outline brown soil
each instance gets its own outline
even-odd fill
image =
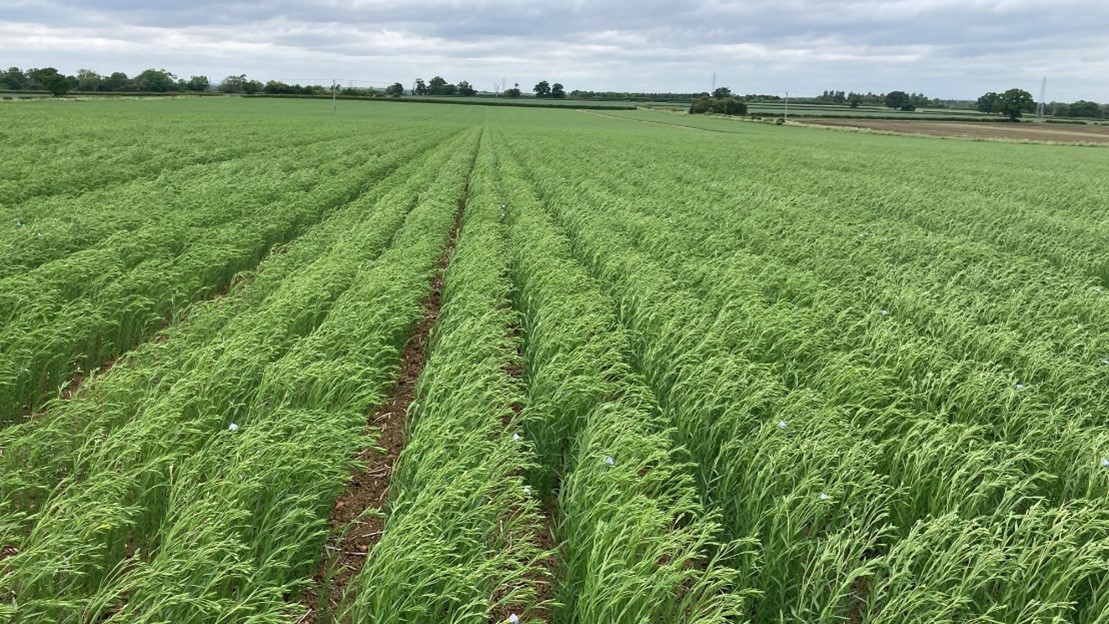
[[[521,604],[506,604],[493,609],[490,621],[497,624],[506,622],[511,614],[517,614],[522,621],[552,622],[552,617],[549,609],[546,605],[553,599],[553,582],[556,569],[555,549],[556,545],[552,536],[552,520],[556,512],[552,505],[541,509],[539,521],[514,539],[532,539],[540,550],[551,554],[536,561],[542,567],[540,572],[524,577],[521,581],[535,587],[536,593],[535,603],[531,605]],[[522,511],[517,509],[508,514],[509,519]],[[504,595],[493,595],[493,602],[500,600]]]
[[[1109,144],[1109,126],[1048,124],[1044,123],[1024,123],[917,121],[819,118],[821,119],[796,119],[797,123],[836,127],[860,128],[886,132],[983,139],[1019,140],[1060,143],[1090,143]]]
[[[116,363],[118,359],[109,359],[96,368],[91,374],[87,376],[84,372],[79,370],[73,375],[68,383],[61,390],[59,394],[60,398],[64,400],[69,400],[74,396],[88,377],[92,376],[101,376],[110,370]]]
[[[493,610],[491,622],[506,622],[511,614],[515,613],[523,620],[550,622],[552,618],[549,609],[545,605],[553,599],[553,582],[556,573],[555,544],[553,537],[554,520],[556,511],[553,504],[541,507],[539,522],[529,527],[525,534],[517,537],[524,539],[532,539],[541,551],[551,553],[537,561],[541,568],[537,573],[525,576],[523,580],[536,588],[536,596],[535,605],[510,604],[501,606]],[[522,364],[523,356],[521,352],[519,327],[512,327],[507,335],[517,343],[517,357],[505,365],[504,372],[515,380],[522,381],[524,374]],[[502,423],[506,429],[519,420],[524,405],[515,402],[510,405],[514,416],[505,418]],[[510,518],[521,512],[516,508],[509,513]],[[494,603],[502,596],[493,596]]]
[[[864,577],[860,577],[853,583],[853,603],[848,615],[847,624],[860,624],[866,612],[867,605],[866,601],[870,592],[870,580]]]
[[[338,498],[329,516],[330,535],[312,584],[301,599],[301,605],[308,610],[298,621],[307,624],[318,624],[332,621],[339,612],[342,599],[348,585],[364,566],[370,550],[380,541],[385,527],[383,509],[395,463],[404,445],[404,427],[407,414],[414,397],[416,384],[426,365],[430,334],[441,309],[443,276],[448,267],[461,226],[470,184],[467,179],[455,216],[455,221],[430,283],[430,291],[423,301],[424,316],[416,323],[412,335],[402,351],[399,377],[389,389],[385,403],[375,409],[367,424],[368,429],[379,431],[377,446],[385,450],[384,455],[371,448],[363,450],[358,458],[367,468],[365,472],[353,474],[347,488]]]

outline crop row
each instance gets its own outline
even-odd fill
[[[512,330],[515,318],[509,309],[506,240],[498,209],[490,197],[489,178],[493,162],[488,142],[483,140],[476,160],[458,239],[444,277],[441,308],[431,338],[430,352],[405,424],[405,445],[393,472],[383,536],[347,589],[345,619],[376,622],[503,621],[512,613],[527,620],[542,607],[536,602],[541,585],[550,582],[544,576],[537,532],[544,530],[536,498],[527,496],[522,473],[531,462],[529,448],[512,437],[520,421],[512,406],[522,403],[520,383],[509,372],[518,358]]]
[[[516,306],[520,312],[528,396],[524,422],[525,437],[535,445],[539,462],[531,480],[555,511],[553,533],[558,549],[553,622],[724,622],[743,613],[743,592],[735,590],[737,572],[720,563],[725,557],[735,557],[741,545],[718,543],[719,519],[703,510],[681,450],[670,446],[674,431],[663,419],[648,387],[629,369],[630,345],[615,315],[613,304],[571,255],[570,246],[537,201],[517,162],[503,154],[499,163],[505,213],[510,224]]]
[[[10,428],[4,432],[4,515],[0,520],[0,540],[15,553],[0,562],[4,609],[26,621],[283,621],[291,611],[286,599],[306,585],[327,533],[327,514],[360,449],[373,443],[363,432],[368,411],[382,399],[382,390],[397,364],[396,355],[422,310],[419,305],[450,224],[474,148],[475,131],[446,142],[408,165],[298,240],[227,297],[191,308],[187,319],[71,399],[52,403],[49,420]]]
[[[283,244],[352,200],[410,158],[419,156],[448,135],[431,132],[401,145],[382,144],[371,156],[354,149],[356,139],[340,145],[338,161],[330,152],[292,153],[277,166],[256,165],[268,171],[238,179],[233,175],[182,182],[185,187],[170,200],[162,218],[26,272],[0,280],[0,319],[4,320],[0,338],[0,421],[10,421],[31,413],[81,370],[86,374],[151,335],[185,305],[227,286],[237,272],[252,268],[268,250]],[[150,197],[141,193],[130,207],[126,201],[113,205],[112,212],[147,211]],[[234,174],[237,166],[227,164],[223,173]]]
[[[820,211],[784,216],[800,233],[777,229],[757,239],[757,224],[778,222],[778,211],[789,208],[756,196],[737,214],[750,216],[745,228],[727,229],[732,215],[707,199],[679,164],[675,175],[656,172],[632,178],[604,180],[553,164],[571,152],[586,163],[592,156],[583,144],[563,139],[566,155],[555,150],[541,157],[516,144],[546,207],[570,233],[577,256],[616,293],[621,320],[633,334],[637,363],[697,465],[698,484],[707,507],[721,511],[725,533],[732,539],[757,539],[760,555],[750,589],[759,592],[752,615],[757,622],[789,615],[811,622],[863,616],[868,621],[902,621],[954,613],[1013,622],[1065,616],[1092,622],[1104,617],[1106,603],[1099,561],[1106,549],[1106,511],[1092,432],[1066,430],[1052,449],[1046,436],[1026,438],[999,425],[951,424],[943,411],[933,412],[900,400],[912,380],[885,372],[891,359],[874,361],[879,354],[907,357],[937,354],[937,348],[864,348],[887,331],[895,307],[865,310],[866,320],[857,320],[867,289],[894,267],[859,265],[856,285],[806,279],[805,269],[841,275],[852,268],[834,250],[824,256],[805,235],[807,218],[817,228],[835,229],[836,221],[819,221]],[[722,243],[731,235],[735,241],[760,240],[758,261],[732,262],[739,249]],[[914,379],[942,378],[939,362],[916,359]],[[1068,454],[1067,441],[1086,450],[1066,472],[1051,473]],[[809,242],[811,261],[783,252],[775,262],[778,240],[784,250]],[[994,411],[1010,417],[1019,396]],[[1024,581],[1030,569],[1043,583],[1032,586]],[[941,391],[963,398],[954,382]],[[760,265],[771,264],[780,274],[768,274]],[[911,249],[900,248],[900,257],[914,257]],[[1069,402],[1082,395],[1062,390]]]

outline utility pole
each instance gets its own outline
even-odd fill
[[[785,94],[784,118],[784,121],[788,121],[788,106],[789,98],[789,94],[788,90]]]
[[[1045,117],[1046,101],[1046,91],[1047,77],[1044,75],[1041,86],[1039,101],[1037,108],[1036,115],[1039,119]]]
[[[337,112],[336,111],[336,87],[337,83],[335,79],[333,79],[332,89],[333,101],[333,113]]]

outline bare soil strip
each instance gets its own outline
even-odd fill
[[[539,509],[540,516],[538,524],[531,527],[531,533],[528,537],[533,538],[540,550],[551,553],[537,561],[542,568],[542,572],[526,576],[523,580],[536,586],[536,605],[544,605],[553,599],[553,585],[557,569],[555,554],[556,543],[553,538],[556,507],[553,502],[549,505],[541,505]],[[548,608],[544,606],[538,607],[531,605],[503,605],[493,611],[492,622],[498,623],[508,621],[510,615],[514,614],[532,621],[549,622],[553,619]],[[520,341],[520,328],[514,324],[508,335],[517,345],[517,357],[504,368],[505,373],[522,385],[524,377],[522,345]],[[514,422],[520,422],[523,406],[515,402],[511,407],[513,411],[513,417],[504,419],[502,423],[507,430]],[[523,510],[515,509],[509,513],[510,518]],[[498,601],[501,596],[493,596],[493,601]]]
[[[395,463],[405,443],[404,430],[407,413],[414,398],[416,384],[426,365],[430,335],[441,309],[443,278],[449,264],[461,226],[474,165],[472,163],[455,215],[455,221],[430,283],[430,291],[423,301],[424,316],[415,325],[412,335],[402,351],[399,377],[388,391],[386,401],[374,410],[366,426],[380,432],[377,445],[386,451],[382,455],[372,448],[362,450],[358,459],[367,467],[366,472],[353,474],[347,489],[338,498],[329,516],[330,535],[311,587],[304,594],[300,604],[309,610],[299,621],[305,624],[320,624],[332,621],[339,612],[340,603],[347,587],[364,566],[369,552],[380,540],[384,530],[384,516],[380,512],[383,508]]]
[[[953,122],[850,119],[810,118],[792,120],[797,123],[824,126],[867,129],[882,132],[913,134],[947,137],[963,137],[979,139],[994,139],[1059,143],[1088,143],[1109,144],[1109,127],[1105,126],[1032,123]]]

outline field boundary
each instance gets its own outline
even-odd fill
[[[816,118],[810,118],[805,120],[786,122],[790,125],[812,127],[826,130],[888,136],[899,136],[934,139],[1017,144],[1104,148],[1109,146],[1109,142],[1079,141],[1054,141],[1042,139],[1031,139],[1000,137],[993,137],[966,135],[947,135],[918,132],[910,132],[846,125],[837,125],[821,123],[822,119]],[[944,120],[937,123],[965,123],[962,121],[948,121]],[[912,123],[926,122],[932,120],[913,120]],[[862,118],[856,121],[867,121]],[[889,121],[879,119],[875,121]]]

